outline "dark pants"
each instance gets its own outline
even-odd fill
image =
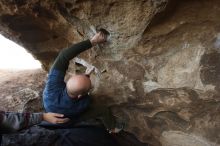
[[[115,140],[104,128],[91,126],[78,127],[69,129],[58,129],[50,130],[37,126],[33,126],[28,129],[21,131],[17,133],[7,135],[3,135],[2,144],[2,146],[33,146],[85,146],[118,146]]]
[[[55,146],[118,146],[116,141],[105,129],[97,127],[93,127],[89,126],[90,127],[79,127],[71,129],[62,129],[56,130],[56,131],[60,137],[57,139],[56,144]]]
[[[2,139],[2,135],[0,133],[0,146],[1,146]]]

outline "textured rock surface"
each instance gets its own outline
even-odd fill
[[[47,70],[60,49],[70,46],[73,43],[90,37],[95,33],[95,29],[104,28],[111,33],[110,41],[104,45],[95,47],[79,56],[97,68],[97,73],[92,76],[94,83],[94,94],[98,102],[104,103],[110,106],[116,115],[125,119],[128,121],[127,131],[133,133],[139,140],[156,146],[160,145],[167,146],[181,145],[186,146],[220,145],[220,99],[219,95],[220,81],[220,22],[219,18],[220,10],[220,1],[216,0],[188,0],[184,1],[166,0],[159,0],[155,1],[151,0],[107,0],[103,1],[99,0],[95,1],[89,0],[71,0],[55,1],[47,0],[43,1],[35,0],[2,0],[0,3],[0,30],[3,35],[22,45],[34,55],[37,59],[41,61],[44,68]],[[69,71],[73,73],[78,67],[74,67]]]

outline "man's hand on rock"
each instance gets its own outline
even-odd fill
[[[107,41],[107,35],[106,35],[102,32],[101,31],[99,32],[93,36],[91,40],[90,40],[93,46],[97,45],[98,44],[103,43]]]
[[[58,124],[65,123],[69,121],[69,119],[68,118],[64,118],[64,115],[63,114],[51,113],[43,113],[43,120],[49,122],[49,123]]]

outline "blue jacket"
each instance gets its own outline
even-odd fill
[[[65,49],[64,49],[60,52],[53,65],[48,75],[48,77],[45,88],[43,92],[43,102],[46,112],[51,112],[63,114],[67,117],[76,120],[79,115],[88,108],[88,107],[90,103],[90,97],[91,96],[87,95],[84,96],[79,99],[73,99],[67,94],[66,83],[65,84],[64,79],[66,72],[67,68],[68,70],[69,61],[80,53],[92,47],[90,40],[86,40],[86,41],[81,42],[74,45],[69,48]]]
[[[64,82],[64,78],[65,74],[61,71],[54,69],[52,70],[51,70],[48,76],[47,82],[43,93],[43,101],[46,112],[51,112],[64,114],[67,117],[74,118],[78,116],[81,113],[86,110],[90,102],[90,98],[89,95],[83,96],[82,98],[78,99],[73,99],[67,94],[66,83]]]

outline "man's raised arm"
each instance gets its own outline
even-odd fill
[[[74,45],[69,48],[65,49],[60,52],[53,65],[51,69],[56,69],[65,73],[68,68],[69,62],[71,59],[75,57],[82,52],[86,50],[99,43],[105,42],[106,40],[106,36],[101,32],[99,32],[90,40],[83,41]]]

